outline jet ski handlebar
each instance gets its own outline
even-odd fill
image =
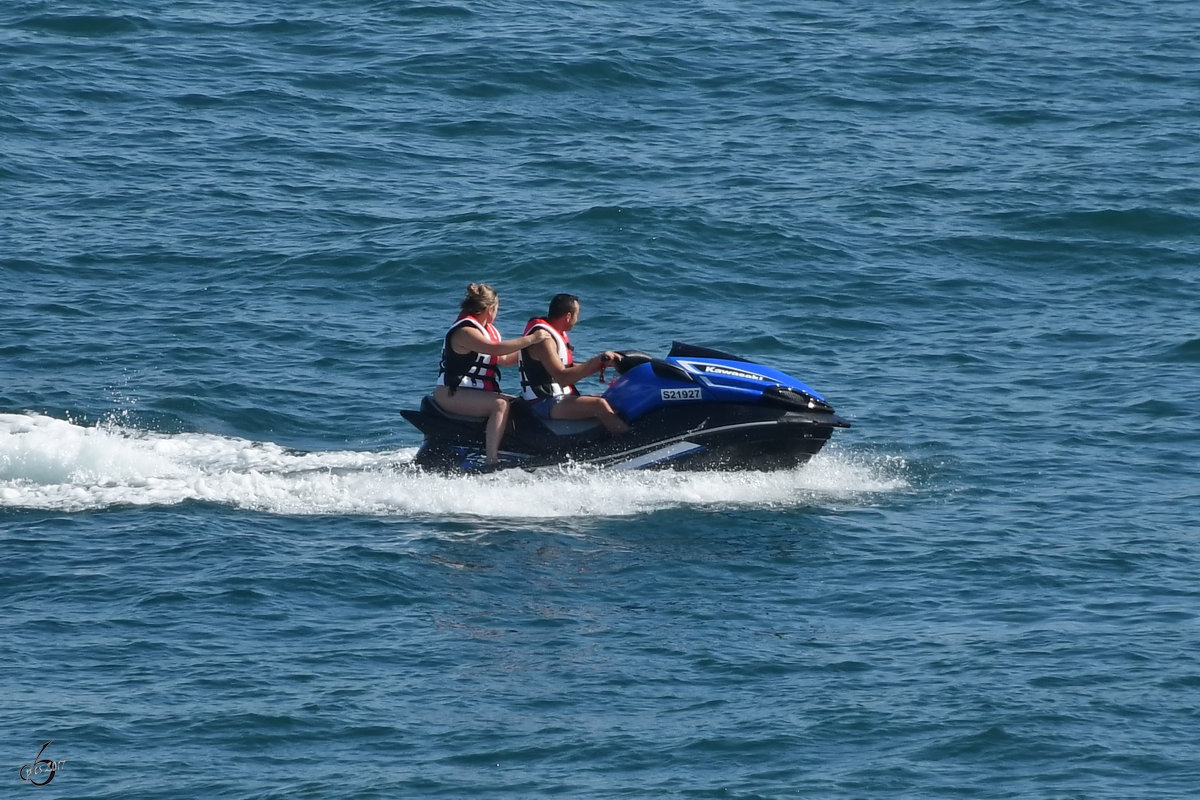
[[[655,375],[661,378],[687,383],[694,383],[695,379],[691,374],[682,368],[663,359],[656,358],[640,350],[615,351],[622,357],[613,366],[619,375],[623,375],[637,367],[649,363]]]
[[[616,351],[620,356],[620,358],[613,366],[618,373],[623,375],[630,370],[642,364],[654,361],[654,358],[645,352],[638,350],[623,350],[621,351]]]

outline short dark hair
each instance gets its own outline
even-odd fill
[[[570,313],[579,302],[578,297],[571,294],[561,293],[556,295],[551,299],[548,310],[547,319],[553,319]]]

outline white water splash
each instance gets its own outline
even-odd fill
[[[168,506],[190,501],[211,502],[235,508],[284,514],[456,515],[485,514],[490,517],[531,518],[629,515],[673,507],[704,506],[788,507],[840,500],[906,489],[902,464],[863,461],[827,450],[800,469],[767,473],[612,472],[574,466],[528,473],[518,469],[484,476],[450,477],[426,473],[411,466],[415,448],[387,451],[340,451],[296,452],[275,444],[209,434],[149,432],[111,424],[88,426],[37,414],[0,414],[0,508],[44,509],[71,512],[130,506]]]

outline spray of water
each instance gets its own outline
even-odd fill
[[[190,501],[210,502],[240,509],[283,514],[437,515],[485,513],[490,517],[531,518],[632,515],[667,508],[694,506],[788,507],[854,499],[908,488],[902,462],[856,457],[829,449],[800,469],[767,473],[612,472],[574,466],[528,472],[513,470],[484,476],[450,477],[427,473],[411,466],[415,450],[297,452],[275,444],[200,433],[165,433],[133,429],[114,422],[91,427],[38,414],[0,414],[0,508],[44,509],[70,512],[136,506],[169,506]],[[471,495],[470,508],[462,501]]]

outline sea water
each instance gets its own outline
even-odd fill
[[[1200,792],[1200,467],[1200,155],[1196,90],[1200,7],[1191,2],[767,3],[305,1],[283,5],[195,0],[112,3],[12,0],[0,8],[0,270],[4,303],[0,393],[0,785],[44,797],[465,798],[1190,798]],[[411,465],[421,436],[398,415],[431,389],[443,335],[469,282],[500,291],[500,331],[512,336],[559,291],[582,298],[577,354],[633,347],[662,355],[675,339],[737,352],[809,382],[854,424],[802,469],[765,473],[610,473],[577,466],[465,478],[425,474]]]

